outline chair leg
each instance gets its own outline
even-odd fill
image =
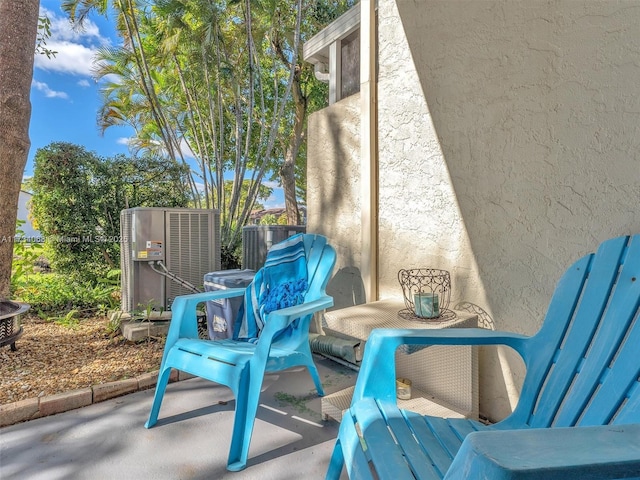
[[[315,385],[317,392],[320,397],[325,395],[322,384],[320,380],[319,373],[315,364],[313,360],[313,356],[308,342],[300,347],[300,353],[302,353],[304,358],[304,365],[308,370],[311,377]]]
[[[322,397],[325,395],[320,379],[318,370],[313,361],[314,360],[310,360],[308,364],[306,365],[310,375],[315,385],[318,395]]]
[[[252,434],[254,426],[262,383],[262,377],[255,378],[251,381],[245,381],[243,386],[238,389],[239,395],[236,395],[236,407],[232,437],[227,467],[228,471],[238,471],[243,470],[246,466]]]
[[[344,457],[341,444],[339,438],[336,442],[330,461],[329,466],[324,480],[339,480],[344,466]]]
[[[149,418],[145,424],[145,428],[150,428],[156,424],[159,412],[163,398],[169,379],[171,371],[171,367],[166,367],[159,372],[152,407],[149,416]]]

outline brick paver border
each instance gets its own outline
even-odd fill
[[[59,394],[27,399],[0,406],[0,427],[3,427],[30,420],[79,408],[120,396],[155,387],[158,371],[144,374],[137,377],[93,386]],[[192,378],[192,375],[173,369],[169,381],[174,382]]]

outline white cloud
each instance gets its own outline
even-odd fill
[[[120,84],[122,81],[121,77],[115,74],[107,74],[103,76],[99,79],[103,82],[114,84]]]
[[[46,48],[57,53],[51,58],[39,54],[35,55],[35,68],[81,76],[90,76],[97,48],[102,45],[106,45],[111,42],[105,37],[101,36],[98,26],[90,20],[86,20],[82,29],[75,28],[64,14],[59,14],[42,7],[39,15],[48,17],[51,22],[51,36],[46,41]]]
[[[265,209],[278,209],[285,208],[285,203],[283,202],[277,202],[277,199],[272,196],[263,202]]]
[[[285,203],[282,197],[282,192],[280,188],[279,196],[276,194],[279,193],[274,191],[274,194],[270,195],[266,200],[261,200],[261,202],[265,207],[265,209],[285,208]]]
[[[267,187],[275,189],[281,187],[280,183],[277,181],[263,181],[262,184]]]
[[[85,79],[82,79],[78,81],[77,84],[82,87],[88,87],[91,85],[89,81]]]
[[[121,137],[116,140],[117,145],[118,144],[128,146],[131,144],[132,139],[129,137]]]
[[[49,40],[46,47],[58,53],[50,59],[42,55],[35,56],[35,67],[44,70],[83,76],[91,77],[96,49],[81,44],[64,41],[60,42]]]
[[[56,14],[55,12],[44,7],[40,7],[40,16],[44,16],[48,17],[51,23],[51,38],[80,42],[89,39],[96,39],[99,43],[103,43],[106,39],[100,35],[99,27],[90,19],[86,19],[81,26],[74,26],[64,13]]]
[[[180,149],[183,156],[187,159],[192,158],[190,159],[195,159],[196,157],[186,140],[183,137],[180,141]]]
[[[69,97],[67,93],[60,91],[56,91],[51,89],[46,83],[37,81],[32,79],[32,87],[44,93],[47,98],[59,98],[68,99]]]
[[[75,26],[67,19],[63,17],[58,17],[55,25],[52,25],[52,37],[73,42],[77,42],[84,43],[89,42],[97,44],[102,44],[109,43],[107,39],[101,36],[97,25],[90,20],[85,20],[82,26]]]

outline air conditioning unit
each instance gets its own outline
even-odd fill
[[[121,308],[123,312],[129,312],[144,310],[150,307],[155,310],[170,310],[173,300],[176,296],[193,292],[193,285],[201,290],[204,274],[221,269],[220,246],[220,216],[217,210],[166,208],[133,208],[121,211],[121,256],[122,290]]]
[[[259,270],[264,264],[268,250],[272,245],[280,242],[298,233],[306,233],[306,225],[286,226],[288,225],[251,225],[243,227],[242,232],[242,267],[245,269]]]

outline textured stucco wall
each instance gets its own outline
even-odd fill
[[[360,271],[360,228],[361,220],[360,197],[360,146],[359,142],[360,130],[360,95],[356,94],[340,101],[310,116],[308,124],[309,133],[307,151],[308,158],[307,179],[308,232],[314,232],[326,235],[331,243],[335,246],[338,256],[333,278],[330,282],[327,290],[334,298],[335,308],[341,308],[365,302]]]
[[[464,300],[479,304],[492,315],[495,328],[531,334],[538,330],[557,280],[571,263],[611,236],[640,232],[640,4],[636,2],[603,2],[598,0],[522,1],[488,0],[379,0],[379,70],[378,93],[380,296],[384,298],[401,295],[396,276],[400,268],[431,267],[448,269],[452,272],[453,303]],[[337,277],[331,283],[339,307],[364,300],[358,296],[360,237],[359,96],[353,96],[312,116],[309,123],[308,174],[309,231],[325,233],[338,249]],[[517,400],[524,368],[509,350],[481,350],[481,412],[496,421],[508,414]]]
[[[430,266],[451,269],[455,301],[468,299],[491,312],[496,328],[532,334],[539,328],[555,284],[569,264],[611,236],[640,231],[640,147],[640,6],[639,2],[563,1],[507,1],[379,0],[380,75],[378,84],[380,179],[380,281],[382,297],[398,295],[397,270],[414,266]],[[483,350],[481,356],[481,412],[495,420],[507,415],[517,398],[517,387],[523,376],[521,364],[507,351]]]

